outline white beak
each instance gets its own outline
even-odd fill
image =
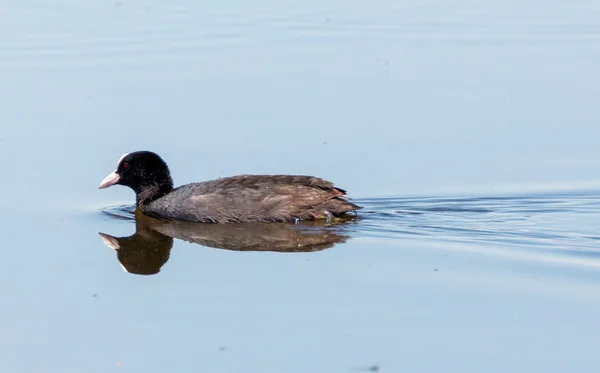
[[[101,189],[106,188],[115,184],[119,182],[120,178],[120,176],[114,171],[102,180],[98,188]]]

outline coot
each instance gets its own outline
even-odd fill
[[[331,182],[316,177],[295,175],[241,175],[197,183],[187,184],[174,189],[168,165],[155,153],[148,151],[138,151],[125,154],[119,159],[117,169],[106,177],[99,186],[99,190],[117,184],[130,187],[136,194],[136,202],[139,209],[146,215],[175,220],[209,223],[279,222],[304,220],[327,219],[334,217],[343,217],[361,208],[345,199],[345,190],[333,186]]]

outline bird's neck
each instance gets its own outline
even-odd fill
[[[135,190],[136,194],[136,204],[141,207],[150,203],[160,198],[169,193],[173,190],[173,186],[172,181],[171,183],[157,184],[142,186],[137,190]]]

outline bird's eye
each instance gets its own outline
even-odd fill
[[[124,162],[123,164],[123,168],[127,169],[129,166],[128,162]]]

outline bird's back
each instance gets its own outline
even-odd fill
[[[336,187],[330,182],[316,177],[299,175],[239,175],[198,183],[186,184],[175,189],[170,193],[143,207],[145,213],[162,217],[188,221],[220,223],[270,221],[290,221],[295,219],[308,220],[341,215],[361,208],[344,198],[345,191]]]

